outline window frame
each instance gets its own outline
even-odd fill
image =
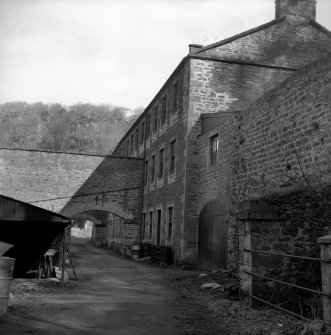
[[[161,104],[161,125],[164,126],[167,122],[166,123],[167,119],[167,94],[166,94],[162,97]]]
[[[172,114],[176,114],[177,111],[178,113],[179,107],[179,79],[178,79],[174,82],[173,87],[173,91],[172,108]]]
[[[212,166],[216,166],[218,161],[219,142],[219,134],[217,133],[210,136],[209,141],[209,165]],[[214,145],[216,145],[216,150],[214,150]]]
[[[174,218],[174,205],[169,206],[168,204],[168,211],[167,216],[168,214],[168,220],[167,225],[168,223],[167,232],[167,236],[168,240],[172,240],[173,236],[173,232]],[[171,218],[170,215],[170,208],[172,212]]]
[[[148,218],[149,222],[149,239],[152,239],[153,235],[153,228],[154,214],[154,210],[149,210],[149,214]]]
[[[155,182],[155,178],[156,164],[156,154],[153,154],[151,157],[150,175],[150,183],[154,183]]]
[[[169,174],[173,174],[176,170],[176,158],[177,144],[177,140],[175,137],[174,139],[170,141],[169,154]],[[174,142],[174,146],[173,144]]]
[[[153,133],[156,134],[158,130],[158,105],[155,105],[154,110],[153,117],[154,115],[153,122]]]
[[[158,173],[158,177],[159,179],[164,177],[164,165],[165,151],[164,147],[159,150],[159,158]]]
[[[144,139],[145,131],[144,126],[145,128],[145,123],[143,120],[140,124],[140,145],[143,145],[144,143]]]

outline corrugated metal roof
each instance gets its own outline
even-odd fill
[[[0,195],[0,221],[14,221],[37,222],[59,222],[63,223],[70,222],[70,218],[61,215],[53,212],[30,204],[2,195]]]

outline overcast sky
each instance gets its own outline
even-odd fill
[[[47,103],[58,102],[68,105],[79,102],[108,103],[130,107],[146,106],[181,60],[188,52],[188,44],[192,43],[209,44],[264,23],[274,19],[274,0],[0,0],[0,102],[19,100],[31,102],[42,101]],[[331,0],[318,0],[317,9],[317,21],[331,31]]]

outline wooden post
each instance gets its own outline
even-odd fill
[[[321,257],[322,261],[321,263],[322,285],[322,292],[328,296],[323,295],[322,299],[323,301],[323,318],[326,323],[331,324],[331,301],[330,297],[331,293],[331,235],[327,235],[318,239],[318,244],[320,244],[321,250]]]
[[[239,243],[240,257],[239,272],[240,284],[240,288],[241,292],[248,296],[252,295],[252,276],[246,273],[245,271],[252,272],[252,253],[244,250],[247,249],[251,250],[251,223],[248,221],[244,221],[240,227]]]
[[[65,265],[67,249],[66,232],[66,226],[63,231],[62,248],[62,266],[61,281],[64,281],[65,271]]]

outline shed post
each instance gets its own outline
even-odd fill
[[[63,230],[62,247],[62,266],[61,281],[64,281],[65,271],[66,253],[67,247],[66,230],[67,232],[66,226]]]
[[[318,239],[318,244],[320,244],[321,260],[322,260],[321,264],[322,286],[322,292],[324,293],[322,298],[323,304],[323,318],[326,323],[331,323],[331,298],[330,300],[331,292],[331,235],[327,235]]]

